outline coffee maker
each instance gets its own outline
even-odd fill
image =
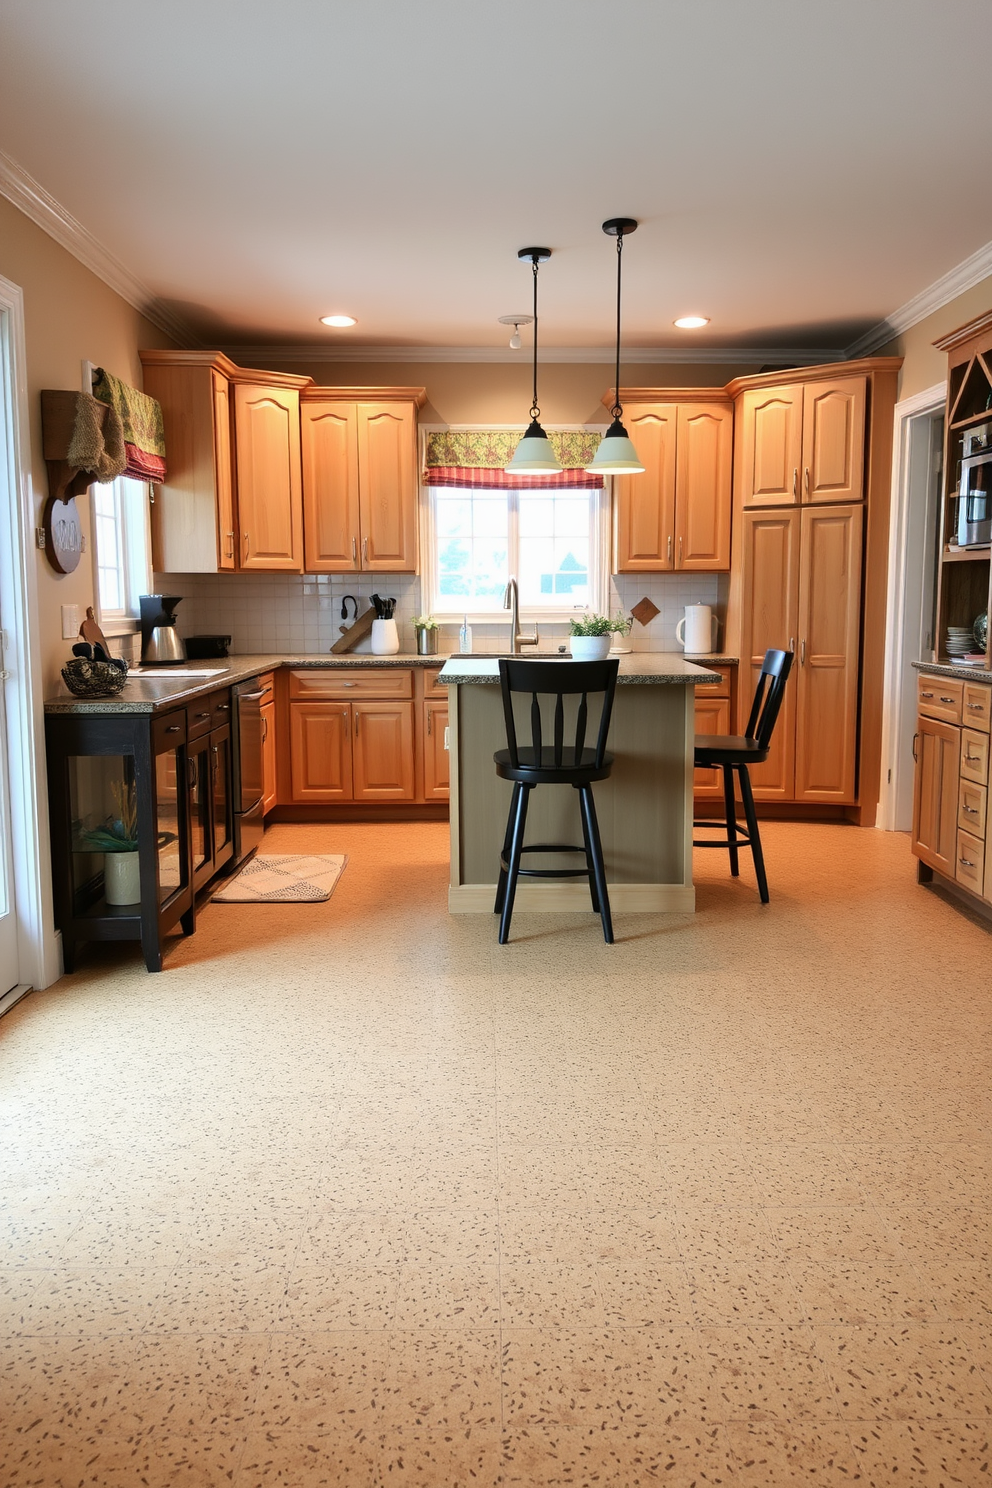
[[[175,609],[181,601],[181,596],[143,595],[139,597],[141,644],[141,665],[171,664],[186,661],[186,652],[184,643],[176,628]]]

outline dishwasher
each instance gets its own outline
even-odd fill
[[[235,745],[233,753],[234,775],[234,854],[232,870],[243,864],[259,847],[264,833],[263,806],[263,721],[260,708],[273,697],[271,682],[263,684],[258,676],[235,685],[232,690],[234,703]]]

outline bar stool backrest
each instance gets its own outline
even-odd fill
[[[745,730],[745,738],[756,741],[761,749],[768,748],[784,695],[785,687],[792,665],[794,653],[782,650],[768,649],[765,654],[758,680],[750,714]]]
[[[615,658],[589,662],[518,660],[500,658],[499,668],[508,751],[512,768],[520,768],[518,745],[512,698],[513,693],[531,693],[530,711],[532,760],[541,761],[543,741],[541,697],[554,697],[553,724],[554,769],[568,769],[581,758],[588,723],[588,697],[590,693],[603,695],[596,739],[595,767],[602,768],[611,718],[619,661]],[[580,694],[576,717],[573,758],[566,761],[564,754],[564,697]]]

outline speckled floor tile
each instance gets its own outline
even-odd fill
[[[778,1259],[780,1254],[765,1212],[758,1207],[748,1208],[711,1205],[680,1207],[676,1212],[676,1224],[681,1253],[688,1264],[717,1264],[721,1262],[770,1261]]]
[[[869,1488],[887,1488],[893,1484],[919,1484],[934,1488],[968,1488],[986,1482],[992,1469],[992,1445],[988,1419],[973,1421],[886,1421],[852,1426],[851,1435],[861,1480]]]
[[[752,1171],[759,1202],[767,1206],[809,1205],[822,1204],[832,1206],[860,1203],[865,1198],[857,1180],[838,1148],[830,1143],[814,1143],[772,1144],[749,1144],[743,1149]]]
[[[187,1431],[247,1429],[253,1415],[256,1394],[269,1354],[269,1339],[263,1335],[227,1335],[142,1337],[136,1339],[128,1379],[128,1404],[140,1426],[175,1436]]]
[[[816,1351],[813,1335],[806,1327],[751,1326],[744,1328],[704,1328],[699,1331],[700,1361],[706,1372],[708,1390],[706,1417],[719,1421],[778,1421],[785,1423],[836,1418],[842,1414],[833,1397],[830,1382]]]
[[[385,1488],[439,1488],[481,1488],[499,1482],[501,1452],[498,1429],[467,1426],[434,1429],[393,1427],[383,1433],[378,1456],[379,1483]]]
[[[784,1488],[787,1484],[807,1483],[827,1485],[831,1488],[859,1481],[859,1464],[847,1430],[841,1425],[829,1422],[783,1423],[765,1421],[761,1423],[730,1422],[725,1429],[732,1450],[737,1482],[757,1488]]]
[[[879,1212],[906,1256],[921,1266],[942,1268],[946,1263],[971,1262],[992,1266],[992,1226],[989,1222],[989,1209],[982,1204],[964,1205],[935,1202],[928,1205],[912,1204],[893,1204],[880,1206]]]
[[[384,1332],[346,1332],[276,1334],[271,1337],[271,1346],[260,1366],[252,1416],[253,1429],[276,1432],[305,1430],[321,1433],[340,1432],[347,1435],[359,1424],[372,1437],[382,1419],[387,1401],[387,1365],[389,1346]]]
[[[501,1266],[499,1279],[501,1320],[505,1328],[561,1328],[590,1327],[606,1323],[597,1267],[587,1262],[570,1263],[538,1261],[529,1263],[507,1262]]]
[[[739,1142],[726,1143],[691,1143],[665,1144],[660,1150],[670,1181],[670,1196],[679,1208],[714,1205],[728,1205],[738,1207],[754,1207],[757,1198],[752,1171]]]
[[[206,1334],[210,1333],[265,1332],[275,1326],[284,1307],[287,1288],[287,1273],[283,1268],[199,1265],[177,1268],[162,1287],[150,1322],[146,1324],[147,1331],[157,1333]]]
[[[941,1418],[975,1420],[992,1415],[992,1390],[981,1366],[980,1334],[961,1324],[895,1324],[861,1328],[820,1327],[815,1330],[816,1346],[831,1379],[837,1410],[847,1420],[936,1420]]]
[[[793,1324],[802,1321],[805,1315],[802,1303],[792,1283],[788,1268],[781,1260],[746,1260],[709,1264],[690,1262],[687,1269],[693,1315],[699,1325],[712,1327],[736,1324]]]
[[[370,1267],[340,1267],[329,1271],[313,1268],[298,1268],[283,1285],[277,1303],[277,1316],[272,1325],[280,1331],[295,1332],[322,1332],[346,1329],[376,1330],[390,1327],[394,1322],[400,1271],[396,1268]]]
[[[38,1456],[12,1454],[5,1460],[0,1456],[0,1468],[6,1488],[103,1488],[178,1488],[232,1488],[245,1450],[245,1436],[237,1431],[186,1432],[178,1437],[152,1431],[142,1436],[95,1435],[46,1445]]]
[[[627,1263],[600,1263],[596,1265],[596,1277],[606,1325],[636,1327],[691,1326],[694,1320],[686,1268],[680,1263],[658,1263],[651,1265]]]
[[[935,1321],[938,1315],[925,1280],[914,1267],[906,1263],[879,1261],[809,1261],[793,1256],[789,1264],[789,1273],[809,1323],[870,1323],[884,1321]]]
[[[764,1211],[774,1241],[783,1255],[818,1262],[842,1260],[861,1261],[897,1260],[903,1258],[903,1250],[894,1231],[873,1206],[865,1204],[849,1206],[770,1207]]]
[[[49,1273],[21,1306],[21,1320],[7,1331],[28,1336],[89,1334],[93,1335],[138,1333],[149,1327],[169,1285],[171,1273],[170,1268],[118,1267],[94,1269],[60,1268]]]
[[[369,1437],[360,1423],[354,1423],[350,1429],[329,1431],[313,1429],[282,1428],[250,1432],[233,1488],[298,1488],[305,1484],[307,1488],[381,1488],[378,1466],[378,1443]]]
[[[134,1371],[134,1340],[130,1337],[60,1337],[4,1339],[0,1344],[0,1430],[8,1442],[18,1440],[25,1444],[55,1435],[62,1440],[103,1428],[114,1420],[122,1431],[133,1431],[141,1422],[135,1415],[130,1386]]]
[[[575,1212],[664,1206],[669,1198],[669,1184],[662,1160],[653,1148],[642,1149],[587,1146],[565,1147],[503,1147],[501,1151],[499,1186],[500,1209],[545,1209],[551,1206]]]
[[[679,1418],[666,1427],[650,1428],[620,1426],[606,1432],[578,1427],[531,1426],[504,1434],[501,1483],[522,1488],[640,1488],[644,1485],[665,1484],[672,1488],[700,1488],[737,1483],[735,1466],[724,1426]]]
[[[384,1416],[387,1426],[410,1430],[472,1429],[489,1432],[500,1424],[501,1410],[499,1333],[495,1330],[473,1331],[467,1330],[416,1332],[392,1331],[388,1336],[388,1364],[384,1402]]]
[[[399,1273],[392,1325],[399,1329],[480,1328],[491,1327],[498,1323],[500,1310],[500,1291],[497,1266],[468,1265],[433,1259],[428,1265],[402,1267]]]

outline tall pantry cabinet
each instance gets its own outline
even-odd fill
[[[738,379],[728,387],[735,399],[734,544],[730,611],[738,616],[740,657],[739,706],[746,718],[764,653],[769,648],[791,649],[796,655],[768,762],[750,769],[755,796],[762,801],[840,808],[864,825],[873,824],[878,795],[880,726],[892,423],[899,358],[870,358],[850,363]]]

